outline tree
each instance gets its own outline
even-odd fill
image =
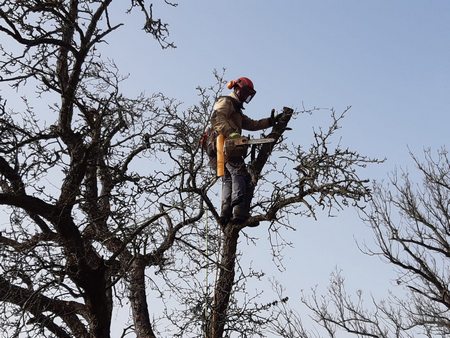
[[[154,337],[148,314],[145,290],[144,270],[146,266],[162,264],[162,255],[170,247],[177,224],[163,229],[156,245],[147,253],[140,253],[136,237],[152,224],[152,230],[140,237],[140,241],[147,241],[157,234],[158,223],[168,212],[162,206],[158,212],[154,210],[158,198],[152,190],[157,186],[170,183],[170,178],[157,172],[145,178],[129,168],[143,152],[151,153],[164,138],[161,129],[167,123],[158,114],[157,97],[129,99],[120,94],[119,84],[122,80],[114,64],[106,63],[97,49],[105,38],[120,27],[109,13],[112,1],[54,1],[3,1],[0,8],[1,33],[15,43],[14,49],[8,44],[2,44],[1,81],[20,91],[26,86],[36,86],[38,96],[54,101],[48,103],[48,117],[55,122],[49,126],[41,120],[42,112],[35,112],[24,98],[25,112],[7,110],[6,99],[2,97],[1,124],[1,152],[0,163],[1,183],[0,204],[11,207],[11,223],[1,234],[1,300],[3,305],[2,327],[10,333],[26,330],[59,337],[109,337],[113,302],[113,287],[120,281],[125,281],[137,336]],[[131,1],[129,11],[141,10],[145,17],[145,29],[164,47],[168,47],[166,26],[152,16],[144,1]],[[152,216],[143,216],[143,208]],[[202,212],[198,208],[194,219]],[[144,117],[144,112],[155,116]]]
[[[253,199],[253,217],[243,225],[228,224],[215,237],[204,223],[217,224],[218,214],[214,185],[217,180],[209,168],[197,140],[207,125],[212,106],[224,85],[223,75],[215,73],[216,84],[208,88],[198,88],[200,102],[184,110],[179,102],[160,94],[127,98],[121,91],[122,76],[114,63],[100,53],[102,43],[121,26],[112,9],[112,1],[3,1],[0,7],[0,32],[15,44],[1,44],[0,81],[11,86],[19,92],[31,87],[47,106],[35,108],[30,98],[23,97],[23,107],[9,107],[5,97],[0,98],[0,204],[10,217],[0,236],[0,300],[4,316],[0,319],[5,336],[23,335],[48,337],[110,337],[112,310],[126,301],[130,308],[132,323],[122,334],[134,333],[138,337],[155,337],[163,327],[150,319],[157,300],[149,295],[155,289],[165,301],[176,301],[175,305],[167,304],[162,319],[172,324],[174,333],[222,337],[237,332],[259,332],[255,325],[263,319],[260,314],[269,307],[261,306],[248,310],[235,295],[249,274],[236,279],[235,268],[239,258],[238,239],[247,226],[269,224],[275,237],[280,234],[279,227],[289,227],[289,215],[314,216],[316,208],[331,210],[364,203],[370,194],[368,181],[359,178],[357,168],[377,161],[340,146],[330,147],[330,141],[345,113],[338,116],[331,110],[331,127],[315,132],[311,148],[287,147],[283,141],[290,119],[303,113],[284,108],[282,121],[269,132],[278,143],[251,149],[250,170],[254,181],[260,187]],[[145,29],[163,48],[174,47],[168,40],[167,25],[153,16],[152,5],[144,1],[131,1],[128,12],[141,11],[145,20]],[[199,291],[199,277],[206,269],[218,268],[218,278],[213,290]],[[294,170],[274,166],[277,151]],[[210,246],[205,251],[204,239],[210,240]],[[283,185],[270,177],[282,178]],[[204,307],[207,311],[198,311],[197,304]]]
[[[304,216],[315,216],[315,209],[319,208],[331,210],[336,209],[351,202],[356,206],[370,195],[365,181],[359,178],[355,170],[357,166],[363,166],[376,160],[369,159],[347,149],[342,149],[339,145],[330,151],[329,146],[334,135],[344,114],[337,116],[331,111],[332,123],[328,129],[320,130],[314,134],[314,142],[308,150],[298,147],[292,151],[287,148],[280,149],[286,159],[296,164],[295,169],[298,175],[288,176],[284,169],[275,169],[276,173],[284,177],[283,183],[280,187],[273,182],[271,197],[260,196],[257,205],[263,206],[263,211],[249,220],[244,226],[251,226],[253,222],[270,221],[268,222],[283,224],[284,218],[297,213]],[[226,308],[234,281],[234,268],[237,242],[242,226],[231,225],[224,229],[223,246],[218,280],[216,284],[209,337],[222,337],[227,315]],[[259,150],[258,156],[253,158],[249,165],[251,176],[257,184],[263,168],[266,164],[272,149],[269,144]],[[282,134],[286,128],[292,113],[289,109],[284,108],[284,114],[280,124],[274,127],[272,132],[269,136],[276,137]]]
[[[364,214],[363,218],[372,228],[377,249],[365,249],[365,253],[381,257],[398,272],[396,283],[401,290],[393,291],[388,299],[380,301],[371,298],[368,306],[362,291],[358,291],[353,298],[346,290],[344,279],[341,272],[333,273],[327,293],[321,296],[315,289],[311,296],[303,295],[302,302],[313,311],[316,321],[326,329],[330,337],[334,337],[338,329],[354,334],[359,337],[416,337],[420,335],[428,337],[447,337],[450,333],[450,300],[449,296],[450,268],[449,264],[450,250],[450,163],[446,149],[442,148],[435,157],[430,150],[424,152],[424,160],[420,160],[417,156],[411,154],[422,181],[421,185],[415,184],[407,171],[400,174],[395,173],[391,176],[389,187],[376,183],[370,210]]]

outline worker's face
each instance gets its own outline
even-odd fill
[[[239,98],[240,101],[248,104],[252,99],[255,96],[256,92],[255,90],[247,86],[245,86],[241,88],[237,88],[236,93]]]

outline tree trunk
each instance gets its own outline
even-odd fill
[[[112,293],[109,285],[109,281],[103,269],[97,273],[93,274],[90,279],[92,287],[86,291],[87,298],[86,304],[91,314],[91,318],[89,325],[92,338],[110,338],[110,333],[112,310]]]
[[[223,247],[218,280],[215,288],[214,301],[212,311],[211,321],[209,324],[207,338],[219,338],[223,336],[227,315],[227,310],[230,298],[232,287],[234,283],[235,269],[235,265],[237,246],[240,228],[234,225],[228,224],[227,228],[224,231]]]
[[[138,338],[156,338],[151,326],[148,309],[145,285],[145,262],[140,258],[136,258],[131,267],[129,284],[130,292],[130,297],[129,297],[131,304],[136,336]]]
[[[207,338],[223,338],[225,325],[227,317],[227,311],[234,282],[237,245],[240,230],[243,228],[237,225],[229,224],[223,231],[223,247],[218,280],[215,286],[214,300],[210,322],[206,329],[207,333]],[[262,145],[257,157],[253,159],[249,165],[249,172],[252,177],[253,182],[256,184],[259,178],[260,174],[272,151],[275,143]],[[286,129],[294,110],[284,106],[282,114],[268,137],[273,137],[277,142]]]

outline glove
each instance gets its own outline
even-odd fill
[[[241,136],[239,133],[235,132],[234,132],[230,134],[228,138],[230,139],[234,139],[242,137]]]
[[[272,109],[271,111],[270,122],[271,126],[272,126],[276,125],[279,121],[279,120],[282,116],[284,114],[280,113],[282,114],[275,114],[275,109]]]

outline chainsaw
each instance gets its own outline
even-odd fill
[[[250,139],[246,137],[238,137],[236,138],[229,138],[225,140],[224,147],[224,153],[226,157],[245,157],[247,152],[248,146],[256,144],[264,144],[276,142],[274,138],[270,138]]]

